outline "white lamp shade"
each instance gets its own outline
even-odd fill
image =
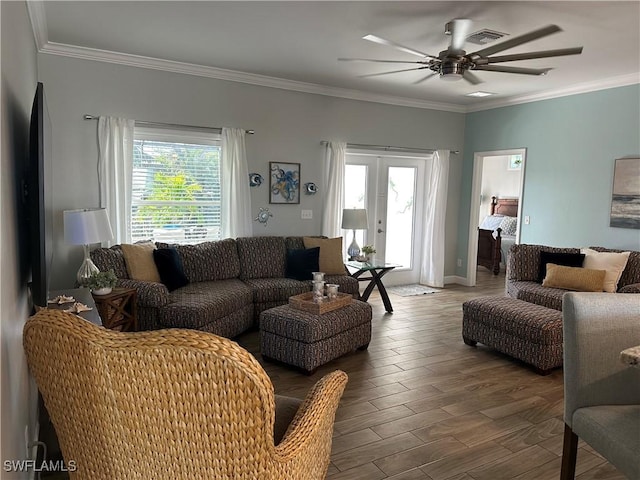
[[[87,245],[101,242],[113,239],[113,234],[105,208],[97,208],[95,209],[90,209],[68,210],[63,212],[64,220],[64,225],[65,243],[75,245]]]
[[[343,209],[342,227],[343,229],[364,230],[368,228],[368,224],[367,213],[366,209]]]

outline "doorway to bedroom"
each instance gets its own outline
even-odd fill
[[[473,173],[469,231],[467,277],[469,286],[475,286],[479,278],[477,272],[487,271],[500,276],[504,274],[509,246],[520,242],[521,216],[526,158],[526,148],[474,153]],[[500,234],[496,231],[500,227]]]

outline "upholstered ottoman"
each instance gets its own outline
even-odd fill
[[[463,304],[463,317],[462,334],[464,342],[468,345],[474,346],[479,342],[534,366],[537,372],[543,375],[550,373],[551,369],[561,366],[563,361],[563,347],[562,312],[509,297],[491,296],[469,300]]]
[[[267,360],[276,360],[300,368],[308,374],[313,373],[318,367],[355,349],[363,350],[367,348],[371,338],[371,328],[372,310],[370,305],[364,302],[354,300],[347,306],[319,315],[292,308],[287,304],[263,311],[260,316],[261,355]]]

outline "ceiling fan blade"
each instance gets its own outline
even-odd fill
[[[491,55],[517,46],[552,34],[561,31],[561,28],[556,25],[550,25],[502,42],[477,51],[469,55],[476,56],[486,57]]]
[[[410,71],[424,69],[429,67],[425,66],[421,66],[419,67],[411,68],[392,71],[383,72],[370,74],[360,75],[357,77],[362,78],[371,77],[384,75],[398,73]]]
[[[414,84],[418,84],[423,82],[438,75],[437,72],[430,72],[428,75],[412,83]]]
[[[369,34],[361,38],[369,41],[380,44],[392,47],[404,52],[412,54],[423,58],[427,58],[436,59],[437,57],[416,50],[391,41],[371,34]]]
[[[549,68],[541,69],[523,68],[519,67],[501,66],[485,65],[475,66],[475,71],[489,71],[498,72],[519,74],[532,75],[544,75],[552,69]]]
[[[552,50],[532,52],[517,54],[492,57],[489,57],[485,59],[481,59],[478,64],[485,64],[484,60],[486,60],[486,64],[489,64],[505,62],[534,59],[561,56],[582,54],[583,47],[575,47],[573,48],[569,48]]]
[[[476,85],[484,82],[474,74],[468,70],[466,71],[465,71],[463,75],[463,79],[472,84]]]
[[[451,36],[452,36],[450,49],[455,50],[463,50],[468,35],[472,24],[472,21],[468,19],[455,19],[450,22],[451,28]]]
[[[428,62],[418,61],[413,61],[391,60],[374,59],[356,58],[339,58],[336,60],[341,61],[363,62],[386,63],[391,63],[414,64],[425,64]]]

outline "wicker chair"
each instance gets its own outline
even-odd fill
[[[71,479],[111,480],[160,479],[324,479],[328,468],[335,412],[347,381],[347,375],[341,370],[328,374],[314,385],[297,411],[279,445],[274,442],[275,402],[273,384],[255,358],[232,341],[203,332],[179,329],[132,333],[115,332],[94,325],[73,315],[57,310],[42,310],[27,321],[24,330],[24,345],[29,366],[39,388],[56,431],[65,461],[74,460],[78,470],[70,474]]]

